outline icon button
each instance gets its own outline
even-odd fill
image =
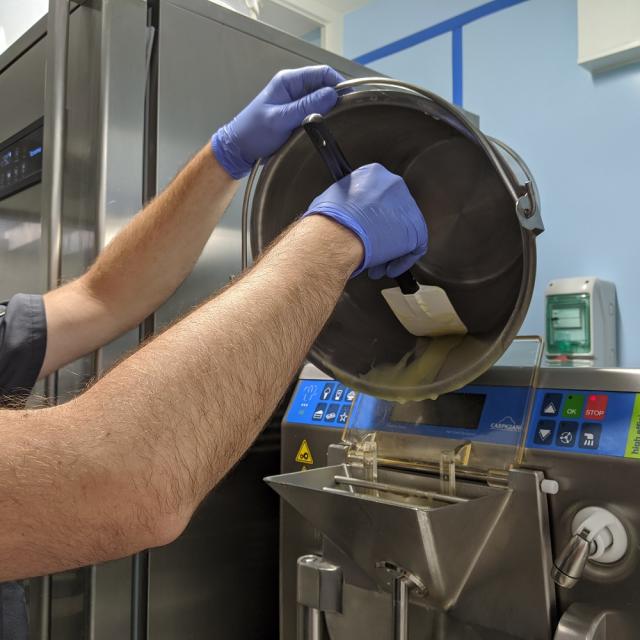
[[[341,384],[338,384],[333,395],[333,399],[335,402],[339,402],[342,400],[345,393],[345,386]]]
[[[562,394],[558,393],[547,393],[544,397],[542,405],[541,410],[542,415],[546,416],[553,417],[557,416],[560,410],[562,399]]]
[[[337,416],[340,409],[340,405],[335,404],[331,404],[327,409],[324,418],[325,422],[334,422]]]
[[[577,418],[581,417],[585,399],[585,396],[580,394],[568,394],[565,400],[562,415],[566,418]]]
[[[555,426],[555,422],[551,420],[539,420],[534,437],[534,443],[538,444],[547,445],[552,445]]]
[[[347,389],[345,395],[345,400],[350,403],[354,401],[356,393],[353,389]]]
[[[577,437],[578,424],[574,422],[567,422],[564,421],[560,422],[556,437],[556,445],[562,447],[574,447]]]
[[[609,399],[607,395],[592,394],[588,396],[584,416],[586,419],[595,420],[603,420],[605,416]]]
[[[313,414],[313,420],[316,421],[322,421],[324,417],[325,412],[327,405],[324,403],[319,403],[316,407],[316,408]]]
[[[330,400],[333,392],[334,387],[334,383],[327,383],[324,387],[321,395],[321,399],[325,401],[326,401]]]
[[[348,421],[350,413],[351,407],[347,405],[343,405],[338,414],[338,423],[342,424],[346,424]]]
[[[585,449],[598,449],[603,425],[595,423],[586,423],[583,424],[580,436],[579,447]]]

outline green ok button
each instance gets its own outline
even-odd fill
[[[576,419],[581,417],[585,399],[585,395],[569,394],[565,400],[562,413],[563,417]]]

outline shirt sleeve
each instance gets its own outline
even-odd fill
[[[45,356],[47,335],[46,318],[42,295],[16,294],[6,303],[0,306],[0,405],[9,398],[13,400],[26,399],[35,384]]]

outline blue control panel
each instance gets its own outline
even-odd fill
[[[640,395],[632,393],[538,389],[527,438],[526,447],[575,453],[633,458],[640,458]]]
[[[315,380],[308,380],[300,379],[287,413],[287,421],[291,423],[330,427],[344,428],[350,417],[356,398],[356,392],[342,384],[335,381]]]
[[[377,430],[419,435],[471,440],[513,445],[520,442],[529,389],[522,387],[495,387],[471,385],[458,392],[441,397],[434,401],[416,402],[401,404],[386,401],[363,394],[358,394],[336,382],[301,379],[291,401],[285,422],[332,428],[343,428],[351,418],[351,426],[361,430]]]
[[[514,445],[520,441],[530,389],[526,387],[511,387],[470,385],[457,392],[445,395],[433,401],[398,404],[361,394],[335,381],[300,379],[286,415],[285,423],[342,429],[348,423],[359,430],[374,430]],[[537,389],[525,445],[529,448],[570,453],[622,457],[640,459],[640,394],[615,392]]]

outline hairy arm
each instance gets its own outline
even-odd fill
[[[43,574],[115,558],[173,540],[184,528],[199,502],[236,462],[258,434],[333,309],[347,279],[362,259],[362,245],[353,233],[322,216],[311,216],[295,224],[241,279],[126,359],[81,396],[62,406],[33,411],[0,411],[0,580]]]
[[[86,274],[70,283],[44,295],[48,337],[46,353],[40,376],[45,376],[67,363],[98,348],[139,323],[171,295],[192,269],[205,244],[235,193],[238,185],[219,164],[207,144],[166,189],[131,221],[109,244]]]

